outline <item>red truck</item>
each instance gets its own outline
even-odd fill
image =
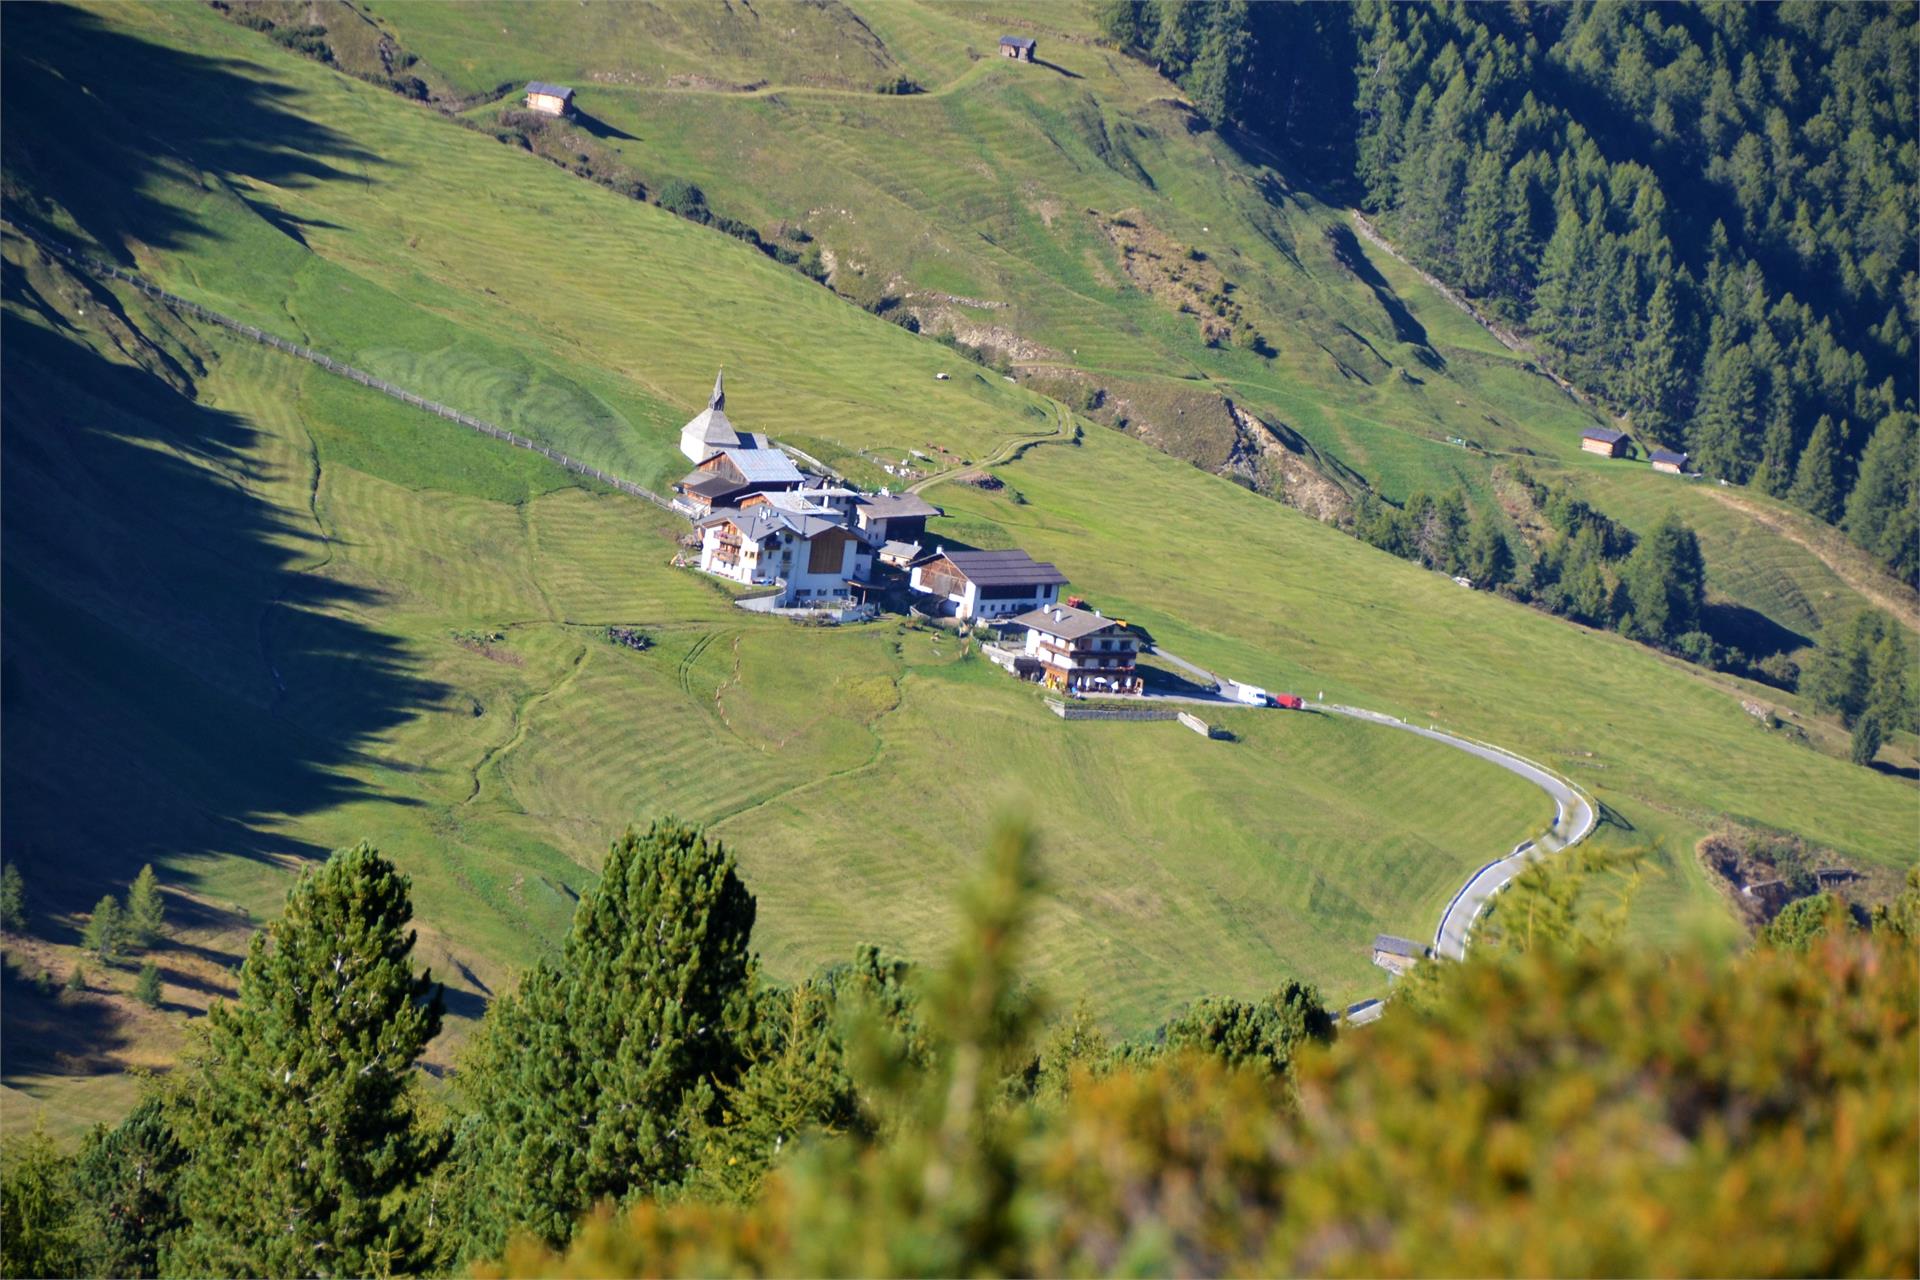
[[[1304,708],[1304,700],[1298,695],[1282,693],[1272,696],[1273,704],[1278,707],[1284,709],[1300,710]]]

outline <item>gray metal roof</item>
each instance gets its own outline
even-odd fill
[[[1675,465],[1684,466],[1688,457],[1687,453],[1664,450],[1652,450],[1649,456],[1650,463],[1667,462]]]
[[[1000,45],[1026,49],[1035,48],[1035,42],[1032,38],[1009,36],[1003,36],[1000,41]]]
[[[1582,432],[1582,439],[1590,439],[1605,443],[1616,443],[1627,438],[1626,432],[1603,428],[1590,428]]]
[[[902,493],[886,495],[868,495],[862,497],[859,504],[869,519],[889,519],[919,517],[932,517],[942,515],[942,511],[916,494]]]
[[[1057,605],[1026,612],[1011,619],[1013,625],[1026,627],[1065,640],[1075,640],[1113,628],[1115,621],[1086,610],[1064,605]]]
[[[830,530],[844,527],[844,523],[838,516],[787,511],[769,504],[760,504],[747,509],[727,508],[717,510],[699,522],[697,527],[704,528],[720,523],[732,523],[745,539],[758,543],[775,534],[791,532],[803,540],[809,540]]]
[[[800,483],[803,479],[802,475],[785,453],[777,449],[753,449],[723,448],[719,451],[739,470],[744,480],[750,483],[785,482]]]
[[[979,586],[1040,585],[1064,585],[1070,580],[1050,563],[1036,562],[1022,549],[985,551],[977,550],[942,552],[944,556],[962,576]]]
[[[574,96],[574,90],[570,87],[562,86],[540,81],[532,81],[527,84],[525,92],[529,94],[540,94],[568,98]]]
[[[1425,958],[1428,949],[1421,944],[1407,939],[1389,935],[1377,935],[1373,949],[1377,952],[1417,959]]]

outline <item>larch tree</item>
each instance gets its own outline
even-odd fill
[[[463,1084],[472,1112],[460,1135],[459,1154],[468,1247],[491,1251],[519,1230],[559,1244],[569,1238],[579,1217],[597,1201],[669,1190],[689,1177],[698,1152],[695,1137],[743,1066],[740,1043],[751,1009],[755,962],[748,947],[757,907],[723,845],[693,827],[661,820],[643,834],[630,831],[610,849],[600,884],[582,897],[560,955],[536,966],[516,993],[495,1002],[464,1063]]]
[[[125,914],[129,936],[135,945],[149,948],[160,940],[164,931],[165,908],[151,864],[144,865],[128,891]]]
[[[240,975],[238,1003],[216,1003],[209,1012],[197,1069],[184,1087],[176,1133],[192,1157],[180,1177],[181,1208],[189,1224],[167,1247],[164,1268],[173,1275],[373,1275],[419,1271],[430,1264],[408,1193],[437,1160],[443,1144],[418,1119],[411,1081],[414,1061],[441,1027],[442,1007],[438,985],[413,969],[410,882],[390,861],[363,842],[306,873],[289,893],[283,917],[254,938]]]

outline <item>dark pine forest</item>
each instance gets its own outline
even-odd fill
[[[1553,369],[1619,413],[1648,441],[1689,452],[1706,475],[1759,488],[1839,527],[1909,583],[1920,583],[1920,440],[1916,436],[1916,314],[1920,312],[1920,251],[1916,251],[1916,67],[1920,38],[1915,4],[1402,4],[1180,3],[1175,0],[1105,0],[1100,15],[1108,36],[1176,78],[1222,131],[1287,155],[1299,171],[1367,209],[1413,259],[1529,334]]]

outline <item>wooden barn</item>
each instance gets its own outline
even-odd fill
[[[558,117],[570,115],[575,92],[572,88],[539,81],[527,83],[525,91],[525,104],[528,109],[537,113]]]
[[[1676,452],[1665,450],[1653,450],[1648,457],[1653,470],[1679,475],[1685,474],[1689,456],[1683,452]]]
[[[1036,42],[1032,38],[1009,36],[1002,37],[999,43],[999,50],[1003,57],[1030,63],[1035,62]]]
[[[1610,457],[1619,457],[1624,455],[1629,441],[1627,434],[1616,430],[1601,428],[1591,428],[1583,432],[1580,445],[1584,451]]]

